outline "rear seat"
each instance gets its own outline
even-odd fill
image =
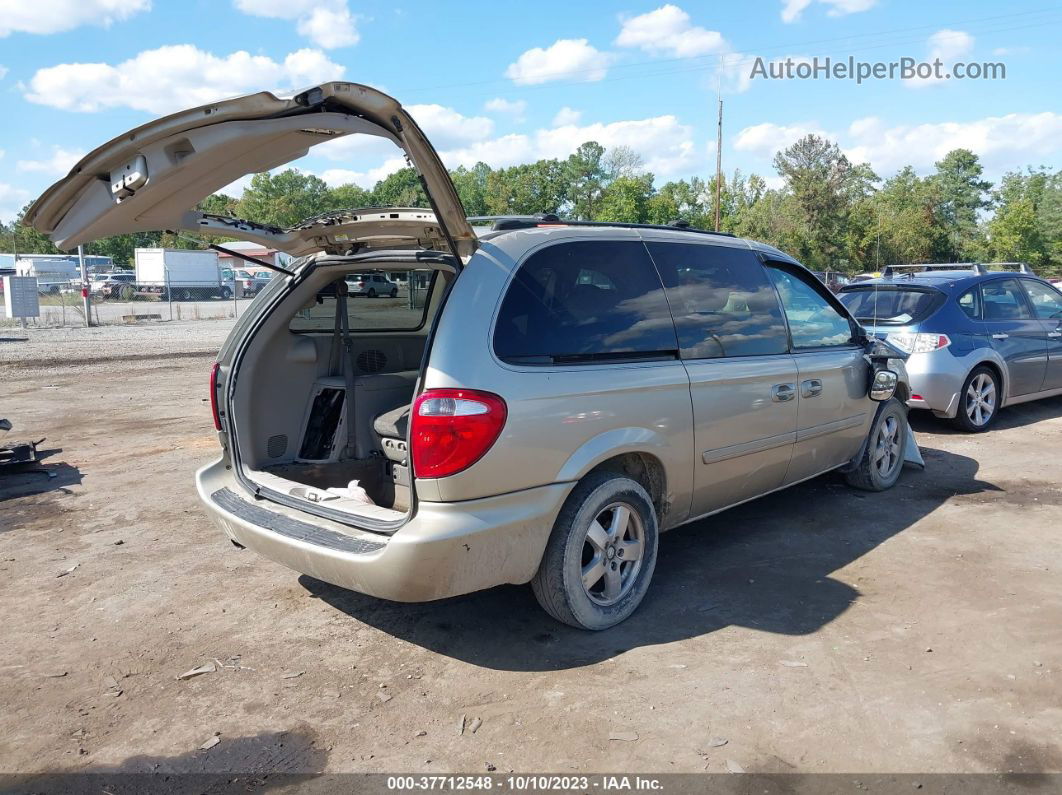
[[[408,456],[407,451],[407,438],[409,415],[411,404],[405,403],[389,411],[377,416],[372,424],[375,432],[381,439],[382,448],[385,455],[389,460],[405,464]]]

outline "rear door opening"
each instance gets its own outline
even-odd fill
[[[456,268],[453,259],[441,255],[431,268],[407,252],[392,252],[381,262],[371,256],[321,258],[307,267],[300,280],[262,316],[233,354],[226,390],[227,426],[234,469],[254,494],[338,521],[378,531],[393,530],[405,521],[414,503],[409,450],[409,412],[420,384],[434,320]],[[359,283],[382,287],[374,296],[356,290]]]

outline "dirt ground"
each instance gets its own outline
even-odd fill
[[[540,611],[527,587],[507,587],[431,605],[394,605],[340,590],[233,547],[208,520],[193,491],[192,472],[217,454],[206,399],[210,353],[143,355],[127,341],[93,345],[98,362],[74,366],[58,357],[35,369],[0,342],[0,414],[16,423],[11,438],[47,438],[43,472],[0,477],[0,771],[331,771],[440,772],[527,771],[1029,772],[1062,772],[1062,399],[1007,409],[995,431],[979,436],[959,435],[930,417],[914,419],[928,470],[907,470],[896,490],[876,495],[851,491],[836,476],[822,478],[664,535],[651,594],[634,618],[610,632],[590,634],[560,626]],[[182,682],[177,676],[205,663],[218,669]]]

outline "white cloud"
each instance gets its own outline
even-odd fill
[[[659,55],[664,54],[676,57],[692,57],[723,52],[729,49],[726,41],[719,32],[692,25],[689,14],[675,5],[667,4],[651,12],[628,18],[621,17],[622,28],[614,44],[623,47],[636,47],[648,53]]]
[[[296,21],[297,32],[322,48],[331,49],[357,44],[361,37],[356,27],[357,18],[351,14],[346,0],[233,0],[237,9],[250,15]]]
[[[32,0],[0,0],[0,39],[14,32],[38,34],[48,34],[67,31],[88,24],[105,28],[140,12],[150,10],[151,0]]]
[[[518,59],[507,68],[505,75],[517,84],[524,85],[539,84],[556,80],[571,80],[594,82],[604,78],[612,58],[610,54],[597,50],[584,39],[560,39],[548,48],[532,48],[521,54]]]
[[[553,118],[552,123],[554,127],[574,125],[578,123],[582,116],[582,112],[566,106],[560,109]]]
[[[815,122],[799,122],[789,125],[780,125],[772,123],[764,123],[744,128],[734,137],[733,146],[735,150],[771,157],[776,153],[808,134],[813,134],[829,137],[829,133],[824,132]]]
[[[15,219],[23,207],[31,198],[29,191],[6,183],[0,183],[0,221],[9,221]]]
[[[6,76],[8,72],[8,68],[2,65],[0,65],[0,80],[1,80]]]
[[[889,124],[875,116],[855,119],[845,130],[833,131],[825,130],[815,122],[801,122],[785,125],[766,123],[743,128],[733,139],[733,149],[768,158],[807,134],[813,133],[837,142],[852,162],[868,162],[879,175],[885,178],[908,164],[924,174],[932,171],[936,161],[955,148],[967,148],[979,155],[987,173],[998,174],[1062,154],[1062,113],[1045,112],[1041,113],[1016,113],[962,122],[941,122],[921,124]]]
[[[79,150],[70,150],[55,146],[52,151],[51,156],[37,160],[19,160],[16,164],[16,171],[23,173],[39,173],[48,177],[57,178],[66,175],[76,163],[80,161],[85,153]]]
[[[931,35],[927,41],[928,53],[927,62],[932,63],[939,58],[945,71],[950,71],[957,60],[967,55],[973,50],[974,42],[974,37],[963,31],[943,29]],[[902,81],[906,87],[916,88],[951,82],[943,77],[930,76],[925,78],[917,77]]]
[[[432,142],[436,148],[443,149],[487,138],[494,132],[494,122],[490,119],[482,116],[466,117],[453,109],[436,104],[416,104],[407,106],[406,109]]]
[[[38,70],[30,80],[24,96],[32,102],[71,111],[93,112],[112,107],[125,107],[160,114],[270,87],[288,90],[340,78],[345,68],[331,61],[320,50],[304,49],[290,53],[280,62],[244,51],[218,56],[188,44],[165,46],[144,52],[116,65],[101,63],[77,63],[63,64]]]
[[[980,156],[988,173],[1001,173],[1007,170],[1023,167],[1041,158],[1062,155],[1062,114],[1051,112],[1036,113],[1015,113],[964,122],[949,122],[888,126],[875,116],[861,119],[850,125],[846,139],[851,142],[844,150],[856,162],[868,161],[882,174],[887,174],[909,164],[922,171],[927,171],[950,150],[966,147]]]
[[[502,98],[495,98],[487,101],[484,105],[484,109],[489,112],[509,115],[518,121],[523,121],[524,119],[527,107],[527,102],[523,100],[517,100],[513,101]]]
[[[864,12],[872,8],[877,4],[878,0],[816,0],[821,4],[828,7],[827,15],[836,17],[854,13]],[[798,20],[804,10],[810,6],[813,0],[782,0],[782,8],[781,17],[784,22],[789,23]]]
[[[462,165],[470,167],[480,160],[493,167],[504,167],[549,158],[565,159],[583,142],[594,140],[608,149],[625,145],[643,156],[645,169],[663,178],[685,174],[698,165],[701,157],[696,151],[692,127],[680,123],[675,116],[666,115],[652,118],[580,125],[574,122],[536,130],[530,134],[513,134],[477,142],[469,146],[443,151],[439,154],[448,167],[453,168]]]

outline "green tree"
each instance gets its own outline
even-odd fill
[[[379,206],[411,207],[426,208],[430,206],[422,187],[419,178],[413,168],[404,168],[389,175],[375,185],[372,192],[372,205]]]
[[[344,210],[364,208],[373,205],[373,196],[371,192],[351,183],[329,189],[325,200],[328,210]]]
[[[567,195],[571,205],[571,211],[575,218],[587,220],[594,218],[596,207],[608,177],[604,161],[605,149],[598,142],[590,141],[580,145],[575,152],[566,160],[566,177],[568,185]]]
[[[288,169],[275,175],[264,173],[255,174],[236,207],[238,216],[248,220],[284,228],[292,227],[299,222],[329,209],[329,189],[326,183],[315,175],[302,173],[295,169]]]
[[[467,216],[481,216],[489,214],[487,198],[488,192],[488,184],[492,171],[485,163],[479,162],[471,170],[461,166],[449,173]]]
[[[603,190],[595,212],[594,220],[633,223],[645,223],[648,219],[649,201],[653,193],[653,177],[650,173],[636,176],[621,176],[611,180]]]
[[[947,229],[951,248],[950,260],[970,259],[980,241],[978,213],[991,205],[988,192],[992,187],[991,183],[982,179],[983,169],[976,154],[966,149],[955,149],[946,154],[944,158],[936,163],[936,172],[934,176],[940,190],[942,220]]]

